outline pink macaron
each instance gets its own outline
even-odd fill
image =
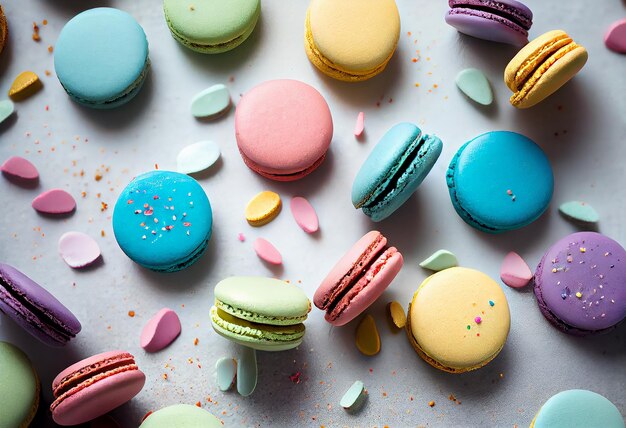
[[[93,356],[73,364],[59,374],[53,381],[52,387],[55,400],[50,407],[54,421],[58,424],[64,426],[75,425],[90,421],[106,413],[127,402],[140,392],[145,382],[145,374],[138,368],[132,355],[123,351],[110,351]]]
[[[314,303],[316,307],[326,311],[325,319],[333,325],[338,326],[344,325],[355,318],[374,302],[391,283],[400,270],[403,264],[403,258],[396,248],[387,246],[387,240],[379,231],[370,231],[359,240],[338,262],[322,282],[314,296]]]
[[[291,181],[299,179],[314,171],[324,160],[333,136],[333,123],[329,107],[322,95],[314,88],[307,84],[294,80],[271,80],[263,83],[253,88],[243,96],[237,106],[235,116],[236,139],[240,153],[245,163],[250,169],[267,178],[279,181]]]

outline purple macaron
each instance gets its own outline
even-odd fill
[[[553,245],[542,258],[536,270],[534,290],[540,310],[551,323],[566,333],[581,336],[609,331],[626,317],[626,250],[615,241],[601,234],[593,232],[578,232],[565,237]]]
[[[73,314],[46,290],[14,267],[0,263],[0,311],[3,312],[33,336],[50,346],[64,346],[81,331],[81,324]]]
[[[531,10],[523,4],[514,0],[449,0],[450,9],[444,18],[448,24],[454,27],[460,32],[474,37],[518,46],[522,46],[528,43],[528,32],[531,28],[533,15]]]

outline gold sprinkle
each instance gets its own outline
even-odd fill
[[[581,253],[585,253],[586,252],[586,248],[584,247],[580,247],[579,250]]]
[[[582,298],[582,293],[580,292],[576,292],[576,294],[575,294],[577,298],[580,298],[578,299]]]

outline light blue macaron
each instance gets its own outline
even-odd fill
[[[391,128],[382,138],[374,148],[358,172],[352,187],[352,202],[356,209],[360,209],[374,221],[380,221],[388,217],[405,203],[425,178],[433,167],[441,153],[443,145],[439,137],[422,134],[421,130],[416,125],[409,123],[400,123]]]
[[[447,183],[453,206],[461,218],[467,223],[477,229],[491,233],[497,233],[517,229],[527,225],[534,221],[547,209],[553,194],[554,179],[552,169],[548,159],[542,149],[530,139],[520,134],[506,131],[496,131],[482,134],[463,145],[450,162],[447,173]]]
[[[112,220],[115,237],[120,247],[130,259],[145,267],[156,271],[171,272],[183,269],[194,263],[206,250],[212,229],[212,211],[208,197],[197,181],[186,175],[175,172],[161,171],[152,171],[136,177],[121,193],[116,203]]]
[[[110,8],[94,8],[78,14],[64,26],[55,45],[54,54],[54,64],[57,77],[68,94],[74,101],[89,107],[101,109],[113,108],[124,104],[133,98],[141,89],[149,68],[148,43],[143,29],[131,15],[118,9]]]
[[[578,389],[562,391],[550,398],[540,409],[531,424],[531,428],[589,428],[593,427],[604,428],[625,428],[624,419],[615,405],[605,397],[592,391]]]

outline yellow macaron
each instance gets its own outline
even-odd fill
[[[452,373],[461,373],[483,367],[497,356],[505,344],[510,329],[510,314],[508,304],[504,293],[499,285],[487,275],[476,270],[459,267],[453,267],[439,272],[427,278],[416,291],[408,311],[406,330],[410,342],[420,357],[435,368]]]
[[[305,48],[309,59],[321,72],[335,79],[352,82],[366,80],[375,76],[383,71],[393,55],[397,46],[400,32],[400,17],[395,0],[312,0],[307,11],[305,27]]]
[[[519,51],[506,67],[504,74],[504,80],[507,85],[514,93],[510,99],[510,103],[514,106],[521,109],[531,107],[548,97],[567,82],[582,69],[588,58],[588,54],[585,48],[577,44],[562,30],[554,30],[543,34],[532,41]]]

